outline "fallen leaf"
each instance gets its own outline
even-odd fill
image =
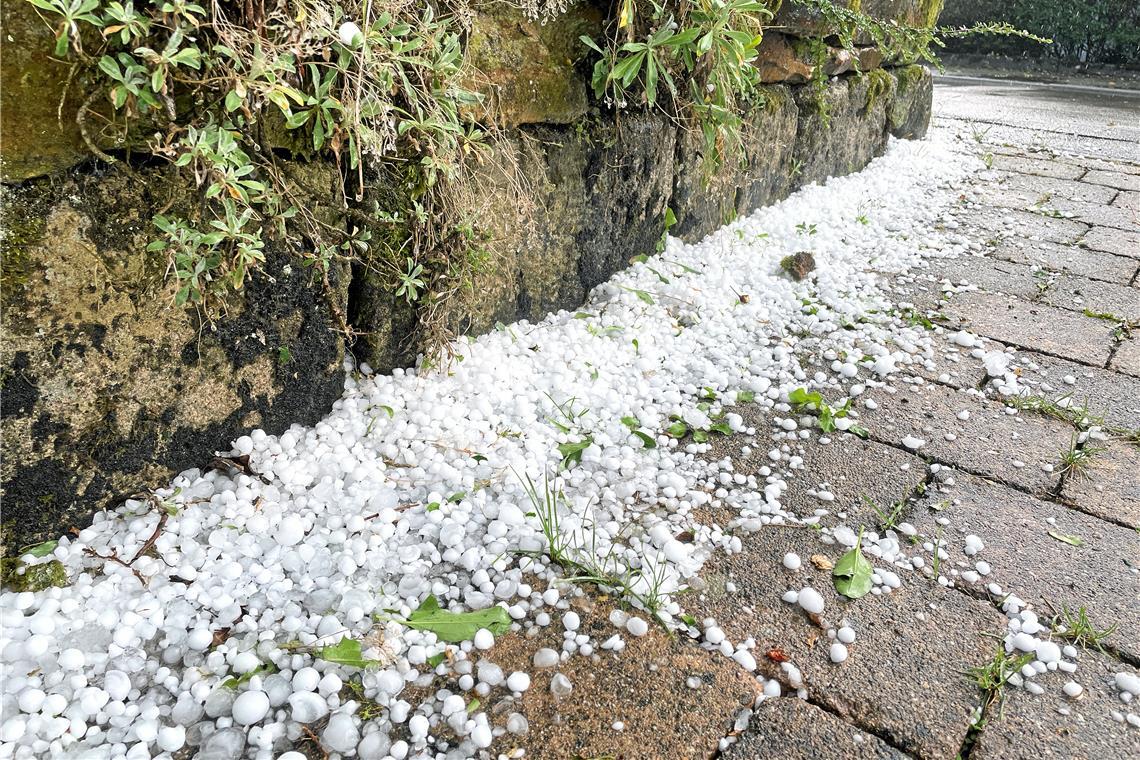
[[[485,628],[495,635],[500,635],[509,631],[511,620],[505,608],[496,606],[477,611],[457,613],[441,609],[435,595],[429,595],[416,611],[411,613],[404,622],[408,627],[434,632],[439,639],[453,643],[471,640],[478,630]]]
[[[810,557],[811,562],[818,570],[833,570],[834,564],[827,556],[820,554],[815,554]]]
[[[780,647],[771,647],[765,653],[767,658],[772,661],[779,663],[787,662],[791,659],[786,652]]]

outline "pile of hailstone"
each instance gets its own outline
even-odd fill
[[[883,315],[891,305],[880,289],[881,273],[902,273],[927,257],[956,255],[969,248],[946,215],[956,187],[973,167],[936,140],[896,143],[863,173],[809,188],[689,246],[672,239],[664,255],[633,267],[597,289],[578,313],[558,313],[537,324],[523,322],[456,346],[458,358],[447,373],[404,371],[377,377],[362,366],[324,421],[271,436],[259,430],[234,442],[230,456],[247,456],[251,472],[186,471],[149,500],[130,501],[26,564],[60,561],[69,574],[69,586],[0,596],[4,674],[2,757],[168,758],[189,747],[214,760],[285,757],[317,727],[325,752],[364,759],[475,756],[506,731],[526,732],[526,719],[516,712],[504,726],[467,704],[494,689],[521,695],[531,684],[527,672],[505,673],[495,662],[494,635],[486,630],[459,644],[404,624],[430,594],[452,613],[505,607],[513,630],[560,623],[568,632],[566,652],[542,653],[542,663],[594,644],[576,639],[539,517],[523,482],[554,496],[562,548],[631,579],[631,599],[670,624],[681,612],[671,597],[718,547],[739,548],[739,539],[694,524],[691,511],[712,502],[734,508],[744,530],[790,519],[779,503],[783,485],[712,469],[698,457],[708,445],[665,433],[679,421],[690,431],[745,432],[743,421],[731,408],[741,397],[786,410],[789,391],[807,385],[840,399],[934,355],[923,332]],[[811,279],[794,283],[779,268],[782,257],[810,247],[819,266]],[[834,359],[833,374],[804,372],[800,358],[825,352]],[[362,669],[328,654],[344,638],[358,643]],[[459,683],[409,702],[410,687],[431,687],[439,674]],[[831,656],[840,662],[854,633],[840,629]],[[644,634],[645,613],[624,634]],[[691,544],[673,539],[682,529],[697,535]],[[815,603],[801,590],[799,604]]]

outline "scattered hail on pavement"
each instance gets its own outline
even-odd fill
[[[499,689],[520,695],[532,686],[528,672],[506,672],[494,662],[496,638],[536,627],[562,626],[562,649],[540,648],[533,656],[534,671],[556,668],[569,657],[620,656],[626,641],[659,624],[677,628],[754,672],[753,641],[731,643],[714,619],[688,620],[675,597],[714,551],[740,551],[740,534],[772,524],[817,525],[825,510],[798,517],[781,506],[787,472],[803,463],[793,446],[859,433],[860,396],[934,359],[930,333],[900,317],[882,277],[978,247],[956,231],[953,200],[962,184],[980,165],[937,136],[925,142],[896,142],[862,173],[810,187],[688,246],[670,238],[662,256],[637,262],[594,291],[583,308],[456,342],[449,370],[406,370],[379,377],[361,365],[324,421],[271,436],[258,429],[232,443],[233,471],[187,471],[146,499],[132,500],[74,535],[28,551],[24,569],[56,561],[67,571],[68,585],[2,595],[3,757],[170,758],[188,746],[215,760],[303,757],[294,749],[305,724],[323,721],[319,741],[330,754],[361,759],[480,756],[503,733],[526,734],[529,721],[517,711],[496,722],[476,701]],[[966,542],[973,570],[938,573],[951,565],[944,542],[903,523],[881,533],[820,527],[820,540],[853,549],[851,584],[880,595],[900,587],[900,571],[933,573],[943,585],[982,580],[990,571],[981,537]],[[1051,642],[1048,628],[1022,600],[991,583],[987,588],[1008,613],[1007,651],[1030,654],[1009,681],[1032,691],[1038,673],[1076,670],[1077,651]],[[755,447],[762,441],[734,407],[758,403],[776,416],[768,465],[752,476],[702,458],[711,435],[742,435]],[[560,579],[572,572],[620,593],[633,612],[614,610],[613,632],[599,640],[583,633],[569,600],[580,590]],[[1018,392],[1008,357],[967,332],[950,339],[979,357],[1004,394]],[[794,582],[802,560],[790,553],[781,562],[790,583],[784,600],[818,616],[825,603],[818,590]],[[844,622],[827,632],[834,667],[860,655],[857,631]],[[785,276],[780,260],[810,246],[818,268],[801,282]],[[1127,709],[1140,690],[1135,676],[1117,675],[1121,721],[1139,722]],[[736,514],[727,530],[698,524],[693,511],[711,505]],[[810,354],[826,356],[831,372],[805,372],[800,360]],[[556,699],[571,699],[574,686],[564,675],[549,684]],[[805,695],[798,666],[782,662],[786,684]],[[762,679],[762,699],[782,695],[780,682]],[[913,451],[926,444],[914,431],[900,442]],[[1063,693],[1077,700],[1083,687],[1073,679]],[[826,505],[835,497],[822,487],[814,495]],[[954,475],[932,467],[943,483]]]

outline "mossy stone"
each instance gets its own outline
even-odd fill
[[[32,565],[26,565],[18,559],[3,559],[2,564],[2,583],[4,588],[17,592],[35,592],[44,590],[51,587],[63,587],[69,585],[69,578],[63,564],[58,560]]]

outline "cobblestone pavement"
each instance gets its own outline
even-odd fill
[[[698,609],[716,617],[731,637],[755,636],[759,653],[776,646],[788,653],[801,671],[808,701],[766,700],[725,758],[795,757],[1132,758],[1140,756],[1140,727],[1112,685],[1117,673],[1136,674],[1140,659],[1140,251],[1140,163],[1136,145],[1121,142],[1118,120],[1136,100],[1102,101],[1096,115],[1070,129],[1064,121],[1042,125],[1030,118],[1055,92],[1009,107],[1010,94],[969,94],[973,109],[990,107],[984,120],[969,119],[959,89],[935,92],[936,128],[953,131],[991,166],[959,199],[968,207],[960,233],[980,243],[978,255],[934,262],[927,271],[898,287],[929,320],[948,329],[936,339],[938,368],[893,392],[873,391],[878,409],[862,414],[871,441],[839,441],[806,456],[804,492],[827,485],[837,502],[903,506],[891,520],[911,522],[920,536],[941,536],[952,567],[938,568],[943,583],[910,581],[894,593],[852,606],[836,595],[824,600],[860,632],[850,660],[838,669],[829,661],[827,640],[804,624],[798,609],[781,603],[780,559],[789,550],[808,556],[819,543],[799,529],[765,530],[746,540],[742,553],[710,562],[710,588],[737,587],[732,606],[707,590]],[[1096,629],[1114,628],[1096,648],[1080,652],[1075,674],[1052,670],[1035,679],[1043,694],[1009,686],[997,701],[963,674],[992,660],[997,639],[1005,634],[1004,594],[1013,592],[1037,610],[1042,620],[1083,607]],[[1039,410],[1009,409],[977,352],[945,337],[965,329],[1009,356],[1009,367]],[[963,543],[969,533],[983,538],[990,574],[980,578],[964,558]],[[1081,440],[1081,429],[1097,423],[1116,432],[1107,440]],[[917,457],[898,442],[916,430],[927,442]],[[883,515],[869,510],[846,520],[883,527]],[[786,671],[769,661],[760,668],[790,686]],[[1061,687],[1071,679],[1084,687],[1079,700],[1067,696]],[[760,458],[735,463],[743,473],[762,465]],[[1048,150],[1058,142],[1086,157]],[[1073,425],[1075,407],[1089,410],[1085,421]],[[797,485],[786,498],[794,510]],[[860,645],[874,653],[860,660]]]
[[[635,656],[608,660],[606,671],[574,673],[575,709],[533,709],[527,757],[758,758],[1131,758],[1140,757],[1140,706],[1122,701],[1117,674],[1140,678],[1140,163],[1119,158],[1131,149],[1115,138],[1119,107],[1101,104],[1104,137],[1095,136],[1096,118],[1076,125],[1084,158],[1043,149],[1065,126],[1042,131],[1021,119],[1040,108],[1008,108],[1008,92],[987,105],[984,94],[971,93],[976,108],[989,107],[988,125],[962,118],[964,105],[953,102],[935,122],[991,166],[962,193],[959,234],[976,243],[976,255],[931,261],[929,268],[896,282],[896,298],[913,302],[916,321],[929,325],[936,349],[932,361],[899,383],[869,390],[858,405],[867,439],[848,436],[802,447],[803,465],[780,499],[785,508],[800,515],[835,506],[820,523],[914,530],[917,542],[943,541],[944,561],[906,574],[900,588],[851,601],[835,593],[829,566],[846,550],[804,527],[771,526],[741,536],[740,552],[714,555],[680,603],[696,623],[712,617],[731,643],[754,639],[758,673],[779,684],[784,697],[765,699],[748,712],[760,686],[707,648],[656,631],[632,644]],[[1045,631],[1081,609],[1103,637],[1096,646],[1080,647],[1063,666],[1001,689],[983,689],[969,673],[993,664],[1009,628],[1009,594],[1035,610]],[[755,437],[717,439],[710,461],[730,457],[736,474],[766,476],[774,419],[750,405]],[[588,596],[574,600],[585,630],[609,631],[610,601]],[[826,612],[816,622],[780,597],[803,584],[821,590]],[[858,632],[846,662],[833,663],[828,632],[845,624]],[[995,378],[981,349],[954,338],[965,330],[1004,355],[1009,365]],[[555,638],[522,641],[503,668],[524,668],[538,646],[558,646]],[[1010,372],[1036,408],[1012,409],[1001,391]],[[793,575],[781,566],[786,552],[798,553],[804,566]],[[916,453],[900,443],[909,434],[926,440]],[[1110,432],[1103,438],[1081,439],[1090,425]],[[708,526],[725,526],[730,515],[707,514]],[[985,549],[971,558],[965,544],[980,538]],[[547,694],[549,675],[540,674],[536,693]],[[1076,699],[1064,691],[1070,681],[1082,687]],[[625,718],[618,740],[609,723]]]

